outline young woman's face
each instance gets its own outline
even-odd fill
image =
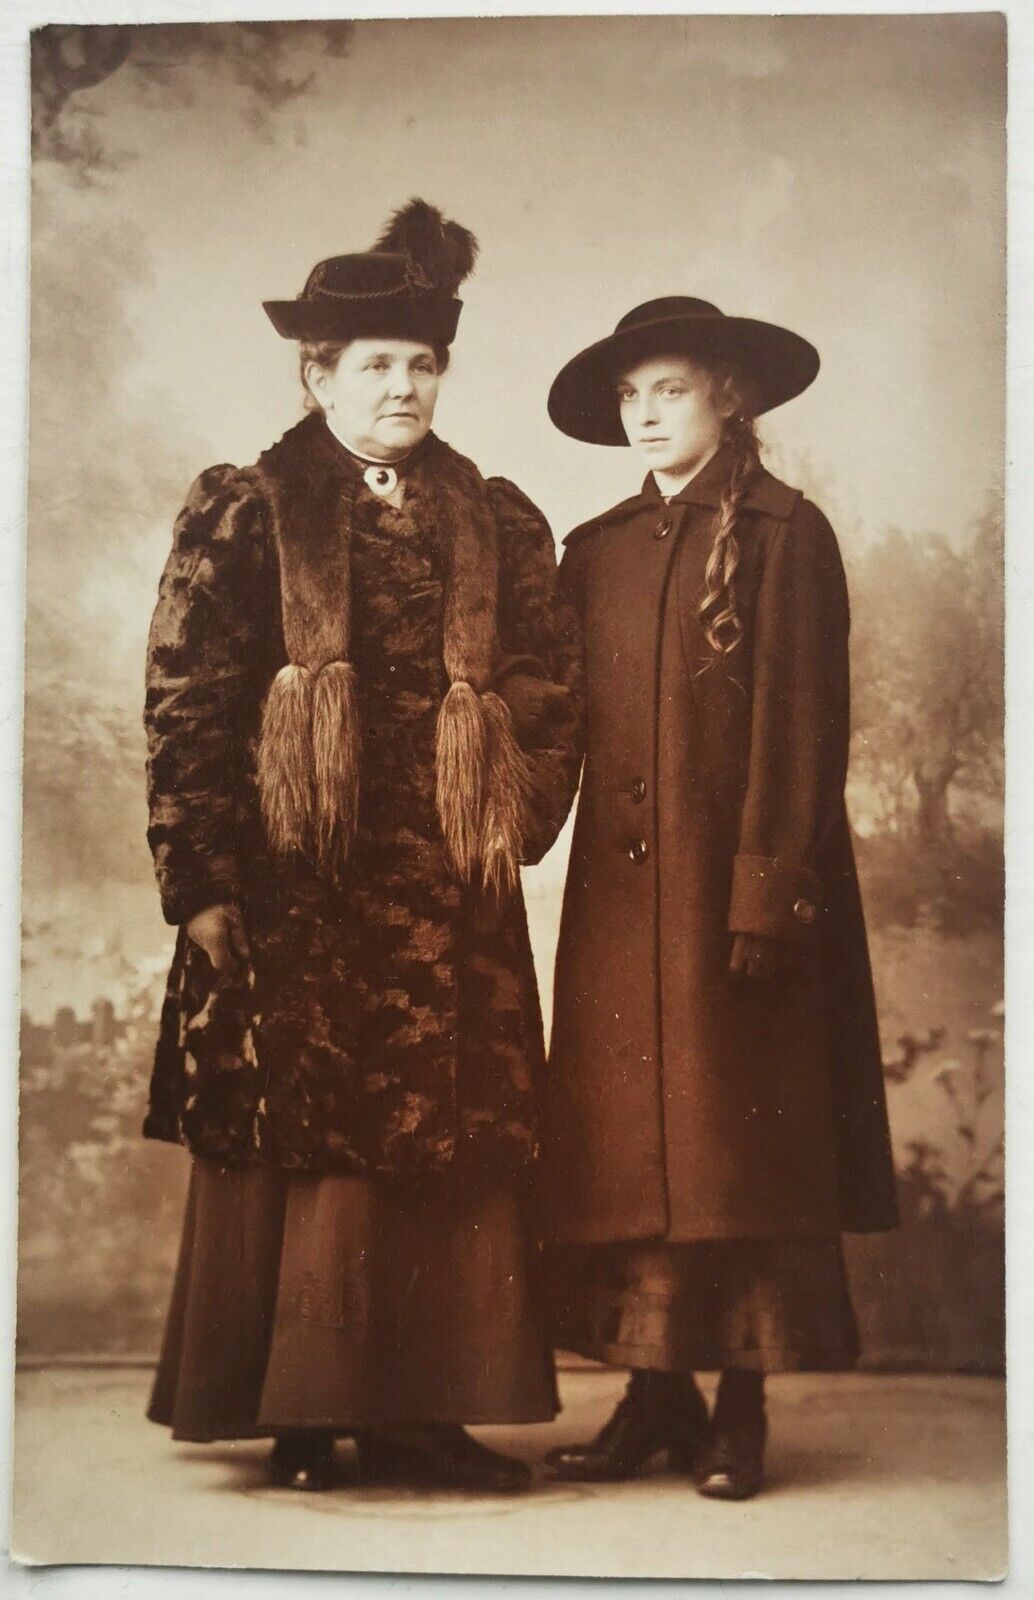
[[[717,451],[726,418],[716,404],[712,379],[706,369],[683,355],[647,359],[626,371],[617,384],[621,420],[630,444],[651,469],[673,476],[693,473]]]
[[[431,345],[400,339],[354,339],[346,347],[332,371],[311,363],[305,376],[316,399],[332,419],[336,431],[361,454],[388,461],[408,454],[428,433],[432,424],[440,380],[437,359]]]

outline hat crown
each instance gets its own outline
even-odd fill
[[[648,301],[636,307],[620,319],[615,328],[615,333],[647,323],[675,318],[720,318],[724,316],[718,307],[702,299],[686,296],[667,296]]]
[[[310,299],[321,296],[352,299],[431,291],[435,288],[417,264],[405,255],[383,251],[370,251],[327,258],[317,263],[309,274],[301,298]]]
[[[448,346],[454,337],[462,303],[456,294],[475,264],[478,248],[475,236],[423,200],[415,197],[393,214],[370,250],[324,258],[310,271],[302,293],[292,301],[263,301],[264,308],[282,338],[342,342],[358,337],[399,338]]]

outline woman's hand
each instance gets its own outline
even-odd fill
[[[788,964],[788,951],[783,941],[762,935],[740,933],[735,935],[730,962],[730,971],[735,974],[742,974],[750,978],[771,978],[784,971]]]
[[[250,960],[250,949],[244,929],[241,909],[234,903],[212,905],[198,913],[186,923],[186,932],[189,939],[207,955],[216,974],[220,976],[234,975],[242,964]]]
[[[554,683],[545,678],[522,673],[511,673],[502,678],[496,690],[508,707],[519,739],[532,740],[543,722],[559,702],[568,698],[570,692],[565,685]]]

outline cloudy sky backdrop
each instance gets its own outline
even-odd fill
[[[35,166],[27,749],[26,913],[76,917],[99,940],[133,922],[136,941],[162,941],[143,834],[138,728],[144,638],[172,521],[191,475],[215,461],[248,462],[301,414],[294,347],[276,338],[259,302],[297,293],[316,258],[370,245],[391,208],[419,193],[474,230],[483,247],[439,409],[438,431],[485,470],[511,476],[543,507],[558,533],[631,491],[640,475],[626,452],[577,445],[554,432],[544,406],[557,367],[639,301],[677,291],[706,297],[728,311],[784,321],[818,345],[824,366],[811,392],[765,421],[773,467],[823,500],[846,547],[889,526],[961,534],[1002,491],[1004,391],[1004,24],[994,15],[920,17],[471,19],[343,24],[333,49],[302,26],[278,34],[277,70],[258,86],[241,73],[233,28],[212,29],[212,49],[163,45],[161,69],[145,70],[148,30],[140,30],[129,62],[68,104],[72,145],[43,151]],[[546,948],[562,863],[552,865],[541,942]]]

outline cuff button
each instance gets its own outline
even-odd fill
[[[793,910],[794,914],[798,921],[806,925],[811,924],[816,919],[817,909],[814,903],[801,897],[794,903]]]

